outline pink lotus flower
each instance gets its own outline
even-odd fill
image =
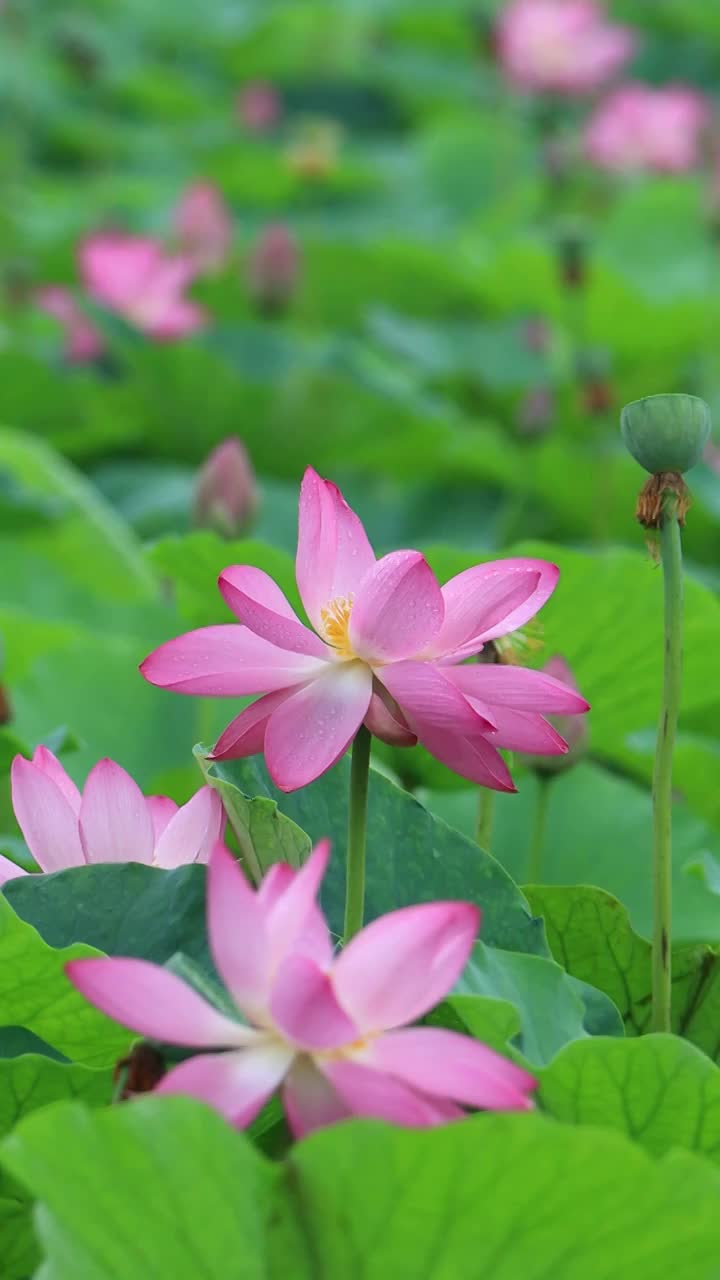
[[[588,732],[587,721],[582,717],[550,716],[550,721],[567,742],[568,750],[564,756],[551,755],[543,756],[539,755],[527,757],[526,764],[540,773],[555,773],[576,764],[586,752],[588,741]],[[560,655],[554,655],[545,662],[542,671],[577,691],[578,687],[572,670],[566,660]]]
[[[512,0],[502,11],[497,29],[497,51],[505,74],[518,88],[534,91],[579,94],[592,92],[609,80],[629,58],[634,50],[635,40],[630,29],[608,23],[600,5],[591,0]]]
[[[254,471],[245,447],[237,437],[229,437],[213,449],[198,473],[196,480],[194,518],[195,524],[200,527],[216,528],[226,535],[239,534],[251,521],[258,507],[258,494]]]
[[[151,683],[190,695],[242,697],[262,692],[266,695],[240,713],[221,736],[212,754],[214,759],[238,758],[263,752],[273,781],[285,792],[302,787],[332,767],[345,752],[361,724],[388,743],[411,746],[418,739],[437,758],[464,777],[494,789],[516,790],[498,748],[560,754],[567,746],[542,713],[579,714],[589,709],[581,695],[541,672],[526,669],[463,663],[487,642],[522,627],[548,599],[558,579],[558,567],[540,560],[521,558],[487,563],[464,571],[441,588],[420,552],[401,549],[377,561],[361,523],[336,486],[308,467],[301,487],[296,572],[299,592],[315,632],[302,623],[270,576],[252,566],[232,565],[219,576],[220,592],[242,624],[206,627],[171,640],[152,653],[140,668]]]
[[[206,862],[214,846],[222,840],[226,820],[218,793],[204,786],[181,808],[166,796],[145,796],[123,768],[107,758],[98,762],[89,773],[82,795],[53,753],[43,746],[37,748],[31,762],[19,755],[14,758],[11,771],[12,798],[15,815],[29,850],[42,872],[49,873],[88,863],[137,861],[167,869],[194,862]],[[0,883],[26,873],[10,860],[0,857]]]
[[[205,322],[205,314],[202,308],[184,297],[184,292],[196,274],[196,266],[188,257],[168,256],[161,244],[149,238],[109,232],[95,234],[84,241],[80,248],[80,267],[84,286],[90,296],[101,305],[118,314],[138,329],[159,341],[178,339],[197,330]]]
[[[265,132],[278,123],[282,112],[282,104],[279,94],[272,84],[260,81],[247,84],[238,95],[237,102],[238,117],[245,128],[252,132]]]
[[[589,160],[599,168],[620,172],[649,171],[673,173],[691,169],[699,164],[701,132],[709,120],[709,108],[702,96],[693,90],[679,86],[656,89],[639,83],[621,86],[600,103],[589,121],[585,134],[585,149]]]
[[[264,310],[273,311],[286,306],[297,287],[300,270],[299,248],[293,233],[284,224],[278,223],[266,227],[252,249],[247,268],[249,290],[256,303]]]
[[[198,182],[187,189],[176,208],[174,216],[174,228],[179,249],[188,261],[192,262],[199,272],[212,272],[221,268],[226,260],[231,248],[233,233],[233,220],[219,189],[209,182]]]
[[[280,1084],[288,1122],[296,1137],[352,1115],[370,1116],[413,1128],[437,1125],[462,1116],[461,1106],[511,1111],[532,1108],[528,1095],[536,1083],[530,1075],[479,1042],[446,1029],[404,1027],[438,1004],[455,983],[468,959],[479,924],[478,908],[462,902],[437,902],[398,910],[369,924],[335,958],[328,928],[315,900],[330,854],[327,840],[318,845],[300,872],[277,863],[254,893],[228,851],[216,849],[210,858],[207,907],[208,931],[214,963],[247,1026],[226,1016],[170,971],[136,958],[95,958],[72,961],[65,968],[70,979],[89,1001],[140,1035],[187,1047],[228,1050],[196,1056],[173,1068],[155,1088],[157,1093],[190,1095],[215,1107],[239,1128],[248,1125]]]
[[[70,291],[60,286],[46,286],[36,292],[35,301],[38,307],[59,322],[64,332],[65,344],[65,358],[72,363],[85,363],[95,360],[103,354],[105,347],[103,337],[87,317]]]

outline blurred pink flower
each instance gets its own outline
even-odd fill
[[[156,1087],[156,1093],[190,1095],[212,1105],[239,1129],[248,1125],[280,1085],[289,1126],[296,1137],[356,1114],[410,1127],[432,1127],[463,1116],[462,1106],[496,1110],[529,1110],[536,1082],[529,1074],[478,1041],[446,1029],[405,1027],[439,1003],[456,982],[471,952],[481,917],[476,907],[462,902],[435,902],[399,910],[371,922],[335,958],[330,933],[316,900],[330,850],[327,840],[318,845],[300,872],[276,863],[254,893],[229,852],[217,848],[210,857],[207,904],[208,934],[215,965],[246,1024],[227,1016],[170,971],[138,958],[93,958],[71,961],[65,968],[70,979],[89,1001],[138,1034],[163,1042],[223,1052],[202,1053],[172,1068]]]
[[[282,112],[282,104],[280,96],[271,83],[258,81],[246,85],[237,96],[237,111],[240,122],[251,132],[265,132],[278,123]]]
[[[543,435],[550,427],[556,411],[555,396],[553,389],[548,386],[540,385],[528,389],[519,402],[516,413],[516,420],[519,431],[522,435],[531,436]]]
[[[587,126],[585,134],[585,150],[590,161],[599,168],[613,171],[628,172],[645,170],[670,173],[686,171],[696,166],[700,159],[700,135],[709,118],[708,104],[698,92],[681,86],[655,89],[640,82],[620,86],[598,105]]]
[[[174,229],[179,250],[201,272],[218,270],[223,266],[230,252],[233,235],[233,222],[231,214],[219,189],[211,183],[199,182],[186,189],[174,212]]]
[[[218,528],[226,535],[238,534],[249,524],[257,508],[258,496],[255,475],[245,447],[237,437],[229,437],[212,450],[197,475],[195,490],[194,521],[200,527]]]
[[[608,22],[602,7],[593,0],[511,0],[501,12],[496,34],[498,56],[506,76],[519,88],[532,91],[578,94],[593,92],[611,78],[632,54],[635,44],[634,34],[628,29]]]
[[[87,238],[80,246],[80,269],[84,286],[90,296],[101,305],[119,314],[129,323],[157,340],[173,340],[194,332],[203,325],[205,318],[204,310],[184,297],[184,292],[196,274],[196,266],[186,257],[168,255],[162,245],[153,239],[112,232],[100,232]]]
[[[99,358],[106,348],[103,337],[87,317],[71,292],[60,286],[45,286],[35,293],[35,301],[37,306],[60,323],[64,332],[66,359],[72,363],[85,363]]]
[[[291,230],[280,222],[266,226],[252,248],[247,265],[247,275],[249,291],[256,303],[264,310],[272,311],[285,307],[297,288],[300,270],[300,259],[298,243]]]
[[[218,793],[204,786],[181,808],[166,796],[145,797],[125,769],[107,758],[98,762],[89,773],[82,795],[53,753],[43,746],[37,748],[31,762],[19,755],[14,758],[11,771],[12,798],[15,815],[29,849],[41,871],[48,873],[89,863],[137,861],[168,869],[193,862],[206,862],[213,847],[222,840],[225,824],[224,811]],[[0,884],[25,872],[6,858],[0,858]]]
[[[244,697],[262,692],[266,695],[241,712],[223,732],[212,754],[215,759],[241,758],[262,752],[276,786],[290,792],[313,781],[340,760],[363,722],[377,737],[400,746],[420,741],[438,759],[462,776],[496,790],[516,790],[498,747],[541,753],[563,753],[567,746],[541,713],[580,714],[589,704],[567,686],[536,670],[461,663],[481,651],[485,642],[521,628],[549,598],[558,580],[558,567],[541,560],[518,558],[486,563],[464,571],[441,588],[421,553],[404,549],[376,559],[362,524],[335,486],[308,467],[301,487],[296,572],[299,593],[315,631],[304,626],[275,582],[257,567],[236,565],[222,571],[219,591],[242,625],[209,626],[181,636],[159,647],[141,665],[142,674],[153,684],[190,695]]]

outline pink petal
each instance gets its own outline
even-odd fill
[[[252,1020],[257,1020],[265,1010],[269,972],[267,939],[262,910],[256,895],[230,852],[221,846],[215,846],[209,862],[207,896],[207,917],[210,948],[217,970],[239,1008]]]
[[[344,1103],[332,1086],[318,1070],[311,1058],[300,1055],[295,1061],[285,1081],[283,1092],[283,1102],[289,1127],[295,1138],[299,1139],[311,1132],[350,1117],[352,1113],[350,1108]]]
[[[178,810],[178,805],[168,797],[157,795],[146,796],[146,803],[151,817],[155,846],[173,816]]]
[[[423,729],[420,740],[425,748],[438,760],[460,776],[490,789],[512,792],[517,790],[505,762],[493,744],[494,734],[488,738],[481,736],[468,737],[430,726]]]
[[[361,522],[345,501],[336,484],[322,479],[310,466],[305,473],[300,492],[298,541],[296,563],[297,582],[304,607],[312,623],[318,630],[322,629],[321,609],[337,597],[349,597],[353,595],[367,570],[374,564],[375,557]]]
[[[45,771],[18,755],[14,758],[11,769],[12,802],[15,815],[30,852],[42,871],[53,872],[72,866],[85,864],[85,857],[79,835],[77,817],[64,793]]]
[[[414,1020],[438,1003],[452,987],[465,966],[479,928],[480,913],[476,907],[463,902],[436,902],[401,909],[379,918],[365,927],[341,952],[333,970],[333,981],[339,1001],[364,1032],[388,1029]]]
[[[280,589],[266,573],[251,566],[236,565],[225,569],[219,579],[219,587],[225,601],[241,622],[255,633],[279,648],[327,660],[329,656],[327,646],[312,632],[300,622]]]
[[[379,668],[376,672],[376,677],[396,701],[408,723],[418,737],[422,738],[426,727],[436,728],[457,734],[476,734],[493,729],[495,723],[490,713],[483,715],[474,708],[447,673],[453,669],[441,667],[430,662],[403,661]]]
[[[226,1017],[176,975],[158,965],[136,958],[95,957],[70,961],[64,969],[75,987],[93,1004],[119,1023],[140,1035],[168,1043],[193,1047],[243,1046],[254,1043],[259,1033]]]
[[[462,1115],[459,1109],[451,1110],[445,1105],[439,1108],[433,1100],[424,1097],[409,1086],[391,1075],[355,1061],[344,1059],[320,1062],[320,1069],[353,1114],[382,1120],[406,1127],[430,1127],[445,1123],[451,1118]]]
[[[526,558],[516,558],[491,562],[473,567],[452,578],[442,589],[445,609],[445,619],[442,629],[432,644],[432,653],[439,655],[466,649],[474,654],[487,641],[517,629],[534,616],[553,592],[559,576],[559,568],[545,561]]]
[[[414,746],[418,738],[408,727],[397,705],[383,688],[382,693],[374,689],[364,724],[370,732],[384,742],[394,746]]]
[[[492,745],[509,750],[533,754],[565,754],[568,748],[564,739],[552,725],[537,713],[520,711],[495,705],[493,711],[498,728],[491,738]]]
[[[192,302],[183,299],[171,302],[146,325],[139,325],[158,341],[172,341],[196,332],[206,324],[208,315],[205,309]]]
[[[225,729],[209,756],[210,760],[222,760],[243,758],[263,752],[267,725],[270,716],[275,709],[291,695],[292,690],[282,689],[260,698],[250,706],[244,709]]]
[[[270,776],[282,791],[292,791],[313,781],[334,765],[346,751],[366,715],[372,691],[372,676],[369,668],[359,662],[346,662],[328,666],[324,674],[293,694],[273,712],[268,723],[265,738],[265,757]]]
[[[0,886],[15,878],[29,874],[24,869],[5,856],[0,855]]]
[[[328,1050],[352,1043],[359,1035],[358,1028],[338,1002],[330,975],[305,956],[290,953],[281,963],[274,978],[270,1003],[270,1012],[273,1022],[283,1036],[294,1043],[298,1048],[312,1050]]]
[[[83,793],[79,821],[80,837],[87,861],[92,863],[132,861],[151,863],[153,855],[154,836],[152,819],[142,792],[126,771],[110,759],[103,759],[95,765],[88,776]]]
[[[165,1075],[153,1092],[163,1094],[178,1094],[193,1097],[215,1108],[236,1128],[243,1128],[250,1124],[286,1074],[293,1057],[293,1048],[277,1043],[262,1043],[237,1051],[193,1057],[181,1063]]]
[[[519,710],[547,713],[566,714],[578,714],[589,710],[589,705],[583,697],[566,684],[542,672],[518,666],[495,664],[473,664],[455,667],[443,668],[449,680],[465,694],[485,700],[493,708],[494,704],[502,705]]]
[[[130,236],[119,233],[99,233],[85,240],[80,247],[80,269],[86,291],[100,302],[112,308],[123,308],[135,301],[146,286],[147,279],[154,268],[161,253],[161,245],[148,238]]]
[[[224,826],[224,811],[219,794],[207,786],[202,788],[183,806],[176,813],[166,827],[155,847],[153,861],[155,865],[170,869],[187,863],[198,862],[206,863],[215,845],[221,837]]]
[[[81,795],[76,785],[69,776],[60,762],[49,749],[42,745],[35,748],[31,762],[56,784],[70,805],[75,815],[79,814],[81,802]]]
[[[315,848],[300,870],[293,872],[288,866],[282,870],[276,865],[274,878],[266,877],[258,893],[258,899],[264,910],[269,949],[270,965],[274,969],[283,957],[292,952],[301,954],[314,960],[320,968],[327,968],[332,960],[333,948],[327,924],[317,906],[317,897],[330,855],[330,841],[322,840]]]
[[[349,638],[353,651],[370,662],[394,661],[410,657],[425,649],[441,628],[444,614],[443,598],[434,574],[421,553],[414,551],[396,551],[384,557],[371,566],[358,587],[349,622]]]
[[[486,1109],[532,1109],[532,1100],[526,1095],[537,1086],[537,1081],[529,1074],[485,1045],[467,1036],[439,1028],[422,1027],[394,1031],[379,1037],[371,1043],[369,1062],[423,1093],[453,1099],[468,1106]]]
[[[292,686],[320,674],[328,665],[317,659],[279,649],[245,627],[231,624],[203,628],[182,635],[165,643],[151,653],[140,666],[141,673],[152,684],[186,694],[198,694],[204,696],[245,696],[262,692],[270,692]]]

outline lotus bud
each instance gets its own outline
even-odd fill
[[[271,313],[283,310],[288,304],[297,287],[300,270],[300,256],[297,242],[293,234],[285,225],[278,223],[268,225],[253,248],[248,263],[248,284],[250,292],[260,310]]]
[[[282,114],[282,103],[278,93],[271,83],[258,81],[246,85],[237,96],[237,115],[243,126],[251,132],[260,133],[272,129],[278,122]]]
[[[228,437],[212,451],[199,471],[196,480],[194,512],[194,522],[197,527],[214,529],[225,536],[235,536],[243,532],[252,521],[258,506],[258,495],[254,472],[245,447],[237,437]]]

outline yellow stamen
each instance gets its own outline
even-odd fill
[[[321,620],[325,638],[330,645],[335,648],[339,655],[343,657],[352,657],[353,653],[348,634],[350,617],[353,604],[353,596],[344,597],[337,597],[321,610]]]
[[[544,643],[542,632],[542,625],[538,620],[534,619],[523,628],[502,637],[498,637],[494,642],[500,661],[507,664],[522,664],[528,661],[532,655],[543,649]]]

